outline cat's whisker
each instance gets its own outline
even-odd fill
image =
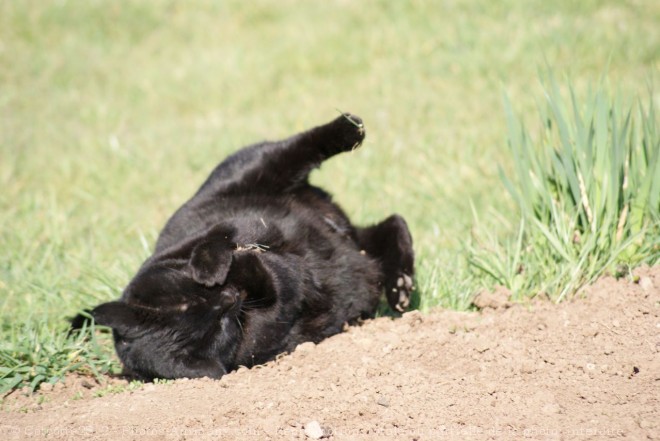
[[[244,335],[244,329],[240,320],[238,316],[239,315],[235,316],[235,319],[241,331],[241,335]]]
[[[271,301],[267,299],[249,299],[244,301],[243,300],[242,306],[244,306],[250,308],[257,308],[267,306]]]

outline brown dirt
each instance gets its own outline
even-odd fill
[[[31,397],[17,391],[5,400],[0,422],[0,439],[174,439],[303,439],[320,436],[332,439],[420,439],[652,439],[660,437],[660,267],[638,270],[639,281],[603,279],[588,289],[588,297],[558,305],[540,301],[525,305],[511,305],[494,295],[481,298],[482,313],[463,313],[438,310],[426,316],[414,311],[399,319],[379,318],[315,345],[303,344],[292,354],[252,370],[242,369],[219,380],[180,380],[167,384],[150,384],[116,394],[112,391],[127,384],[117,379],[103,385],[93,384],[93,380],[73,377],[65,384]]]

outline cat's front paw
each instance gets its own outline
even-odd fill
[[[366,134],[363,121],[360,117],[349,113],[343,113],[343,114],[330,123],[328,127],[332,132],[328,135],[332,137],[335,142],[336,148],[341,151],[347,151],[355,149],[360,146],[364,139]]]
[[[393,279],[386,284],[386,293],[389,305],[393,309],[399,312],[403,312],[410,306],[410,297],[414,287],[412,277],[404,273],[400,273],[397,277]]]

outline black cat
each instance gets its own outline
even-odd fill
[[[265,362],[305,341],[317,342],[341,331],[344,324],[374,315],[384,289],[390,307],[401,312],[408,307],[414,269],[414,258],[411,235],[403,218],[395,214],[375,226],[364,228],[353,227],[347,217],[326,192],[307,183],[310,171],[332,156],[358,147],[366,135],[360,118],[345,114],[331,122],[279,142],[265,142],[244,148],[218,165],[196,194],[170,218],[158,239],[154,253],[143,265],[124,291],[120,300],[99,305],[90,312],[96,323],[112,328],[117,352],[128,374],[139,379],[194,377],[219,377],[241,365],[250,366]],[[73,329],[81,326],[86,318],[81,314],[72,320]]]

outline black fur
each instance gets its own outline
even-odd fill
[[[154,253],[143,265],[125,290],[120,300],[99,305],[90,312],[96,323],[112,327],[117,352],[128,374],[143,379],[209,376],[217,378],[241,365],[249,366],[265,362],[305,341],[317,341],[341,331],[344,324],[374,315],[383,289],[392,308],[402,311],[408,306],[414,268],[412,240],[404,219],[395,214],[377,225],[366,228],[355,228],[326,192],[307,183],[310,171],[332,156],[358,147],[364,139],[362,120],[346,113],[331,122],[279,142],[265,142],[242,149],[218,165],[196,194],[170,218],[158,239]],[[80,315],[72,321],[73,328],[82,326],[85,318]]]

